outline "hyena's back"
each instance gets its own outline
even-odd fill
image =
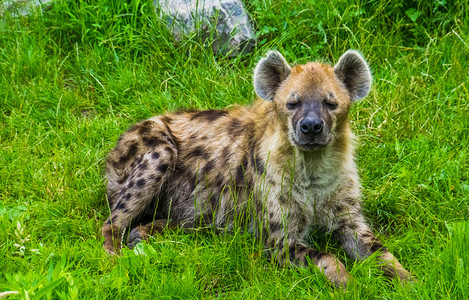
[[[192,112],[186,112],[155,117],[139,123],[123,134],[107,159],[106,173],[108,181],[107,193],[111,211],[111,218],[107,221],[116,225],[125,224],[135,226],[144,218],[168,219],[185,226],[194,226],[195,222],[215,223],[219,226],[224,226],[234,216],[229,212],[237,205],[242,205],[252,189],[254,179],[262,174],[265,163],[258,153],[260,145],[256,144],[259,138],[254,127],[263,126],[256,123],[248,110],[240,108],[231,110],[215,110]]]

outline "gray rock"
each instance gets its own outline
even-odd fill
[[[242,53],[250,53],[255,45],[255,38],[250,20],[240,0],[155,0],[154,4],[159,15],[164,18],[167,24],[172,31],[176,40],[181,41],[185,37],[195,35],[210,44],[214,53],[232,56]]]
[[[35,10],[37,6],[43,8],[51,4],[53,0],[12,0],[10,1],[0,1],[0,15],[4,15],[8,11],[11,15],[16,17],[21,16],[30,16]]]

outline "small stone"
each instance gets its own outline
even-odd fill
[[[181,41],[185,36],[189,36],[195,33],[204,41],[211,41],[211,46],[214,53],[227,55],[231,57],[241,54],[245,54],[251,52],[255,45],[255,39],[252,25],[241,0],[155,0],[154,5],[159,15],[164,18],[168,26],[172,31],[174,36],[177,41]]]
[[[9,1],[5,1],[0,4],[0,15],[4,15],[7,10],[11,15],[16,17],[21,16],[29,16],[35,11],[36,7],[42,7],[40,8],[46,7],[51,4],[52,4],[53,0],[13,0]]]

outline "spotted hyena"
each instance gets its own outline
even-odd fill
[[[228,229],[237,220],[244,220],[254,235],[262,241],[271,257],[281,262],[288,258],[293,264],[306,265],[314,263],[330,281],[339,286],[345,286],[349,276],[344,265],[331,254],[318,251],[308,246],[304,241],[310,226],[321,226],[336,234],[349,257],[363,259],[378,251],[385,273],[405,280],[412,277],[376,238],[363,217],[360,205],[360,185],[354,158],[353,138],[348,119],[350,105],[369,94],[371,77],[368,65],[359,53],[349,50],[342,56],[334,67],[316,62],[291,67],[280,53],[272,51],[257,64],[254,73],[254,88],[260,100],[250,107],[240,107],[224,110],[182,112],[157,116],[138,123],[122,135],[107,159],[107,192],[111,215],[102,227],[105,249],[113,254],[119,250],[126,229],[132,229],[127,240],[131,246],[170,225],[191,228],[202,225]]]

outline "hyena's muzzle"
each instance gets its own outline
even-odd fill
[[[311,99],[311,100],[302,102],[301,106],[293,116],[292,121],[292,126],[294,130],[293,138],[296,146],[305,150],[311,150],[325,148],[332,140],[331,129],[333,121],[321,100]]]

